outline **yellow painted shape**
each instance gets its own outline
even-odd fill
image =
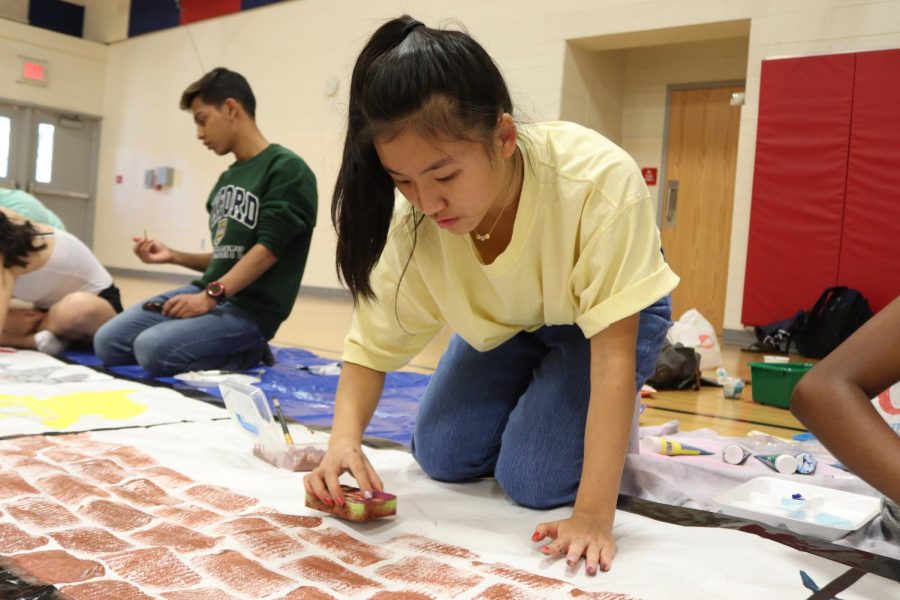
[[[84,392],[40,398],[33,396],[17,396],[0,394],[0,419],[12,417],[37,418],[44,426],[58,430],[66,429],[86,416],[97,416],[111,420],[127,420],[144,412],[148,407],[131,400],[126,396],[138,390],[132,389],[97,392]]]

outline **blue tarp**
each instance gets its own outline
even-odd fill
[[[338,376],[314,374],[303,367],[329,364],[335,362],[301,349],[271,347],[277,364],[272,367],[260,367],[246,372],[262,378],[259,386],[270,398],[277,397],[286,416],[298,422],[310,425],[330,427],[334,413],[334,401]],[[370,436],[387,439],[409,446],[419,400],[429,380],[429,375],[406,372],[387,373],[384,392],[371,422],[365,433]],[[112,374],[140,380],[155,380],[179,390],[194,389],[171,377],[152,378],[137,364],[106,368]],[[64,358],[88,366],[103,367],[92,351],[73,350],[63,354]],[[202,389],[221,403],[221,396],[216,386]]]

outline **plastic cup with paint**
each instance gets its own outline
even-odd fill
[[[771,454],[767,455],[754,455],[756,459],[777,472],[784,474],[794,474],[797,470],[797,461],[794,456],[787,454]]]
[[[692,456],[711,455],[712,453],[707,451],[669,438],[653,436],[646,436],[641,439],[640,445],[642,453],[656,453],[671,456]]]
[[[722,458],[723,462],[733,465],[741,465],[745,463],[748,458],[752,455],[752,452],[739,444],[732,443],[725,446],[722,451]]]

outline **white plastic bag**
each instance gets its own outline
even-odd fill
[[[689,309],[672,325],[667,334],[667,340],[672,344],[680,343],[684,346],[694,348],[701,356],[700,370],[714,369],[720,366],[722,361],[721,351],[714,328],[696,309]]]
[[[887,390],[883,392],[871,401],[876,410],[889,425],[890,427],[900,435],[900,383],[897,383]]]

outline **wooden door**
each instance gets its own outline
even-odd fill
[[[673,317],[677,319],[687,310],[695,308],[706,317],[718,332],[722,332],[728,269],[735,171],[740,113],[740,106],[732,106],[730,102],[733,93],[745,91],[742,85],[696,89],[672,90],[670,97],[665,181],[660,193],[662,197],[661,231],[663,248],[672,268],[681,277],[681,283],[673,293]]]

